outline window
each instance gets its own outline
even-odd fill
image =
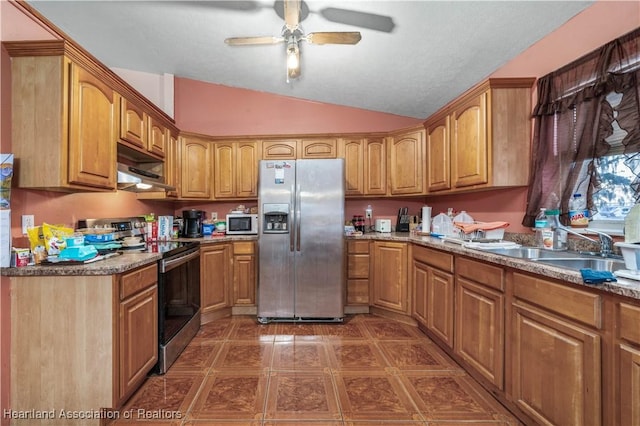
[[[533,166],[528,195],[527,211],[522,225],[531,226],[540,207],[560,208],[562,222],[568,224],[568,204],[574,193],[579,193],[586,197],[592,220],[590,226],[610,228],[611,223],[621,231],[624,218],[631,207],[640,200],[640,28],[611,42],[566,66],[538,80],[538,103],[534,111]]]

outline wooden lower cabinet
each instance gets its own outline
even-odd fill
[[[409,313],[409,303],[407,277],[408,248],[407,243],[401,242],[374,241],[371,245],[371,250],[373,262],[371,278],[371,292],[370,301],[371,305],[398,313],[405,314]]]
[[[256,306],[256,288],[257,266],[255,250],[256,243],[252,241],[245,242],[233,242],[233,306]]]
[[[628,303],[620,302],[617,305],[617,316],[619,321],[617,329],[616,348],[616,367],[614,372],[615,394],[616,408],[615,406],[616,419],[615,424],[624,425],[640,425],[640,306],[632,305]]]
[[[200,270],[201,300],[201,322],[206,323],[221,316],[230,315],[232,280],[233,272],[232,265],[233,245],[230,243],[215,243],[201,246],[200,253]]]
[[[455,267],[456,272],[455,331],[455,352],[479,374],[499,389],[504,389],[504,357],[505,319],[504,273],[502,268],[462,257],[457,257]]]
[[[414,246],[412,250],[412,286],[413,290],[412,305],[412,313],[415,319],[429,332],[431,336],[438,339],[449,348],[453,348],[454,336],[454,286],[453,265],[453,255],[424,247]]]
[[[347,241],[347,275],[346,302],[348,306],[354,306],[358,305],[369,306],[369,301],[370,265],[369,241]]]
[[[601,363],[602,343],[599,332],[601,299],[599,295],[576,289],[544,279],[518,273],[513,273],[514,300],[511,307],[511,335],[509,346],[511,353],[511,364],[509,397],[518,408],[540,424],[569,425],[602,425],[602,367]]]
[[[58,412],[98,411],[104,408],[119,409],[141,384],[157,361],[158,349],[158,306],[157,267],[155,262],[119,275],[85,276],[23,276],[11,277],[11,409],[17,411],[48,411],[55,407],[57,416],[50,422],[44,421],[37,424],[62,424]],[[82,424],[99,426],[100,419],[85,419]],[[32,418],[15,424],[33,424]]]

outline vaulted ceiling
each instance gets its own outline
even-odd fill
[[[283,24],[273,0],[238,1],[72,1],[58,0],[34,1],[28,0],[29,4],[107,66],[158,74],[167,74],[230,86],[424,119],[454,98],[495,71],[539,40],[591,5],[593,1],[448,1],[308,0],[302,7],[309,12],[300,23],[306,33],[328,31],[359,31],[363,37],[357,45],[320,45],[301,43],[301,77],[286,83],[285,50],[284,44],[233,47],[224,43],[226,37],[253,36],[280,36]],[[393,28],[371,29],[344,23],[347,15],[344,10],[373,14],[393,19]],[[328,15],[333,9],[339,9],[336,16]]]

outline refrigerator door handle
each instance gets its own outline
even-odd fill
[[[291,186],[290,198],[289,221],[288,227],[289,227],[288,231],[290,236],[290,252],[293,252],[294,250],[295,229],[293,227],[293,223],[295,207],[296,198],[295,197],[295,186],[293,183]]]
[[[296,219],[295,217],[296,225],[296,251],[300,251],[301,235],[300,237],[301,225],[301,202],[300,185],[298,184],[296,188]]]

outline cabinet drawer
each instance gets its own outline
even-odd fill
[[[640,345],[640,306],[636,306],[625,303],[619,303],[619,337],[629,341],[638,345]]]
[[[122,275],[120,282],[120,300],[122,300],[157,282],[157,264],[152,265],[135,270]]]
[[[494,288],[501,291],[504,291],[504,285],[503,268],[465,258],[456,258],[455,269],[457,275],[468,279]]]
[[[348,241],[347,247],[348,251],[349,254],[356,253],[364,253],[368,254],[369,252],[369,241]]]
[[[348,254],[348,279],[359,279],[357,278],[366,279],[369,277],[369,254]]]
[[[513,282],[514,296],[534,303],[548,310],[597,328],[601,329],[602,303],[602,299],[599,295],[579,290],[560,284],[519,273],[513,273]]]
[[[414,245],[412,250],[414,259],[418,261],[436,268],[442,270],[453,273],[454,259],[453,255],[441,251]]]
[[[252,241],[249,241],[245,242],[234,242],[233,245],[233,251],[234,255],[243,254],[253,254],[255,250],[254,246],[255,246],[254,242]]]

